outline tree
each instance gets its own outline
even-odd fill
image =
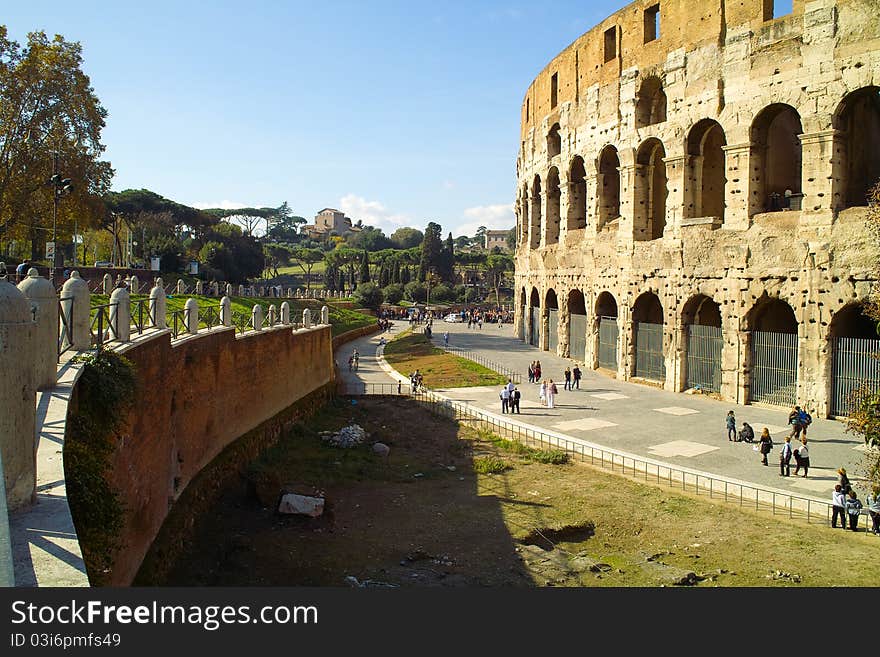
[[[473,243],[479,246],[479,248],[484,249],[486,245],[486,234],[488,230],[486,226],[479,226],[477,230],[473,239]]]
[[[383,288],[383,294],[385,302],[389,304],[398,304],[403,298],[405,293],[402,285],[398,284],[391,284]]]
[[[424,302],[426,299],[426,288],[423,283],[416,281],[411,281],[404,286],[405,294],[408,299],[416,303]]]
[[[82,68],[82,46],[77,42],[69,42],[57,34],[51,41],[43,31],[29,33],[26,48],[7,38],[7,28],[0,25],[0,215],[3,219],[4,238],[31,239],[32,249],[51,236],[54,189],[47,182],[53,173],[53,152],[57,152],[58,168],[63,177],[72,179],[72,190],[58,205],[57,238],[68,241],[73,231],[74,218],[78,221],[77,230],[98,225],[105,214],[102,197],[110,187],[113,171],[109,163],[100,159],[106,147],[100,142],[107,115]]]
[[[270,241],[290,244],[298,241],[299,237],[299,226],[308,223],[304,217],[293,215],[287,202],[285,200],[275,211],[274,216],[267,219],[269,225],[266,237]]]
[[[279,245],[266,245],[264,248],[264,255],[267,268],[271,270],[275,278],[279,277],[278,266],[285,267],[290,263],[291,253],[287,248]]]
[[[310,290],[311,272],[315,264],[324,260],[324,253],[318,249],[308,248],[298,248],[293,251],[291,255],[293,261],[302,269],[306,279],[306,285],[307,291]],[[335,289],[335,285],[328,285],[325,279],[325,286],[329,289]]]
[[[269,224],[277,217],[278,208],[242,208],[232,209],[214,208],[202,210],[204,213],[214,218],[224,220],[231,224],[238,226],[242,229],[244,234],[254,237],[257,230],[262,222],[266,222],[267,226],[267,234]]]
[[[427,273],[431,269],[436,269],[440,264],[440,260],[443,249],[443,245],[441,236],[442,232],[442,227],[438,224],[433,222],[429,222],[426,229],[424,239],[421,246],[421,256],[419,262],[418,280],[424,281]]]
[[[370,278],[369,263],[368,255],[365,249],[361,260],[359,275],[359,282],[362,283],[370,282]]]
[[[373,283],[369,282],[360,284],[353,294],[354,301],[358,306],[375,310],[379,308],[383,301],[383,293],[381,289]]]
[[[517,244],[517,231],[516,227],[509,229],[506,238],[506,243],[511,251],[515,251]]]
[[[399,249],[407,249],[420,246],[424,238],[424,234],[417,229],[409,227],[400,227],[391,235],[390,239]]]
[[[440,256],[437,271],[442,280],[446,282],[453,282],[454,256],[454,244],[451,231],[450,232]]]
[[[386,237],[381,229],[375,228],[370,226],[366,226],[360,231],[350,233],[346,239],[346,243],[350,248],[361,249],[372,252],[387,249],[393,246],[393,242]]]
[[[489,278],[490,283],[494,289],[496,300],[496,305],[500,307],[500,289],[504,281],[505,273],[514,269],[514,264],[511,256],[503,254],[492,254],[487,257],[486,266],[486,272]]]

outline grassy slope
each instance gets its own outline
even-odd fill
[[[442,388],[502,385],[508,381],[505,377],[469,360],[453,355],[435,347],[424,335],[405,332],[389,342],[384,351],[386,360],[398,371],[406,375],[417,369],[423,374],[425,385],[432,388]]]

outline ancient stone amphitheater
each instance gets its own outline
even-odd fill
[[[780,17],[772,0],[650,0],[631,3],[576,40],[548,64],[529,87],[522,104],[521,146],[517,162],[516,329],[523,340],[621,379],[643,381],[674,391],[701,389],[741,403],[804,404],[818,416],[846,416],[849,392],[864,383],[880,387],[880,366],[869,355],[880,347],[874,325],[863,316],[861,306],[875,281],[878,257],[866,223],[869,190],[880,177],[880,13],[877,0],[794,0],[791,12]]]

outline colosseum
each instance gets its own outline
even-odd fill
[[[516,331],[522,340],[616,377],[676,391],[697,390],[738,402],[789,406],[799,402],[821,417],[846,416],[850,391],[864,383],[880,387],[880,365],[870,355],[880,348],[875,325],[861,314],[880,261],[867,222],[869,190],[880,177],[880,14],[876,0],[793,0],[785,16],[772,0],[643,0],[631,3],[577,39],[550,62],[529,86],[522,105],[521,146],[517,161]]]

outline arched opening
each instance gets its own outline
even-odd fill
[[[636,127],[644,127],[666,121],[666,111],[667,99],[662,87],[662,82],[657,76],[651,76],[642,81],[637,97],[636,114]]]
[[[595,316],[598,322],[598,344],[597,355],[598,367],[616,371],[618,366],[617,348],[618,344],[618,308],[615,298],[607,291],[601,293],[597,298],[595,306]]]
[[[567,223],[567,231],[582,229],[586,227],[586,197],[587,193],[586,182],[586,176],[584,162],[581,157],[577,156],[572,160],[569,177],[569,197]]]
[[[552,353],[556,353],[558,346],[558,323],[559,319],[558,302],[557,296],[554,289],[549,289],[546,295],[545,304],[547,315],[547,333],[548,337],[546,349]]]
[[[561,153],[561,146],[560,125],[557,123],[551,127],[547,137],[547,143],[548,159],[557,156]]]
[[[838,108],[835,119],[835,128],[844,133],[843,171],[842,190],[844,207],[867,206],[869,190],[880,180],[880,87],[870,86],[858,90],[847,95]]]
[[[600,230],[605,226],[618,219],[620,212],[620,175],[619,171],[620,163],[617,148],[609,145],[602,150],[599,160],[599,188],[600,192],[599,207],[599,218],[597,228]]]
[[[723,148],[726,144],[725,132],[716,121],[709,119],[702,119],[690,131],[687,142],[688,163],[686,216],[690,218],[703,217],[718,217],[723,223],[725,203],[726,166]]]
[[[877,329],[877,322],[863,314],[863,306],[857,303],[846,306],[835,314],[830,325],[830,336],[832,352],[831,390],[829,411],[831,416],[849,416],[859,392],[880,391],[880,361],[875,356],[880,350],[880,336]]]
[[[751,139],[755,161],[751,166],[755,182],[752,193],[755,198],[752,207],[771,212],[788,209],[799,210],[801,206],[802,190],[802,149],[799,135],[803,132],[799,114],[793,107],[783,104],[774,104],[764,109],[756,116],[751,128]]]
[[[665,381],[665,364],[663,350],[663,309],[659,298],[653,292],[645,292],[637,298],[632,310],[633,330],[633,348],[634,352],[633,369],[633,376],[660,381]]]
[[[666,155],[663,143],[654,137],[645,141],[640,147],[637,154],[638,173],[636,179],[636,206],[634,210],[634,237],[635,241],[652,240],[662,238],[666,224],[666,200],[668,195],[666,167],[664,160]]]
[[[528,318],[526,309],[527,307],[527,294],[525,288],[523,287],[520,292],[519,299],[520,318],[519,327],[519,332],[518,336],[520,340],[525,340],[527,333],[527,324]]]
[[[526,186],[524,186],[521,193],[520,203],[521,219],[520,244],[525,246],[529,246],[529,207],[528,190]]]
[[[777,298],[771,298],[764,294],[747,315],[747,323],[749,327],[750,382],[749,400],[782,406],[791,406],[795,404],[797,395],[798,325],[794,311],[789,304]]]
[[[538,290],[533,287],[530,296],[528,315],[528,341],[531,346],[539,346],[540,334],[540,324],[541,320],[540,301],[540,296]]]
[[[685,346],[683,362],[685,367],[684,378],[686,388],[719,392],[722,380],[721,355],[723,343],[720,306],[710,297],[702,294],[693,297],[685,303],[682,313],[682,323]]]
[[[555,244],[559,242],[560,222],[560,209],[561,195],[558,168],[554,167],[550,169],[547,179],[547,199],[546,244]]]
[[[586,314],[585,299],[583,293],[579,290],[570,290],[568,297],[568,304],[569,322],[568,326],[569,346],[569,357],[578,360],[586,360],[586,354],[587,312]]]
[[[531,249],[536,249],[540,247],[541,243],[542,204],[541,183],[540,177],[536,175],[533,182],[530,210],[530,240],[529,244]]]

